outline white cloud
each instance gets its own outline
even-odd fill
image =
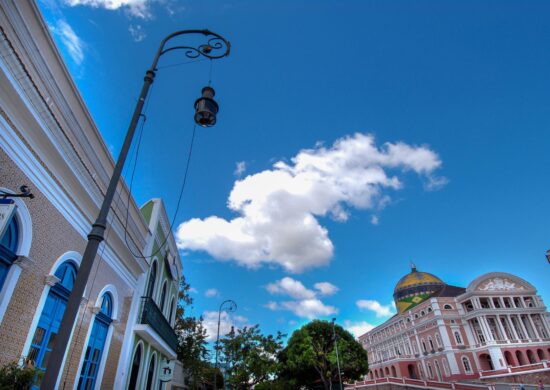
[[[376,225],[380,224],[379,223],[379,217],[375,215],[373,215],[370,220],[371,224]]]
[[[280,303],[281,308],[292,312],[296,315],[300,317],[311,319],[328,316],[338,313],[338,309],[333,306],[327,305],[317,298],[311,299],[306,299],[298,301],[285,301]]]
[[[207,289],[204,294],[207,297],[215,297],[219,295],[219,291],[218,290],[214,288],[209,288],[211,289]]]
[[[232,326],[239,328],[243,327],[249,320],[245,317],[236,315],[232,316],[228,313],[222,310],[220,318],[220,338],[224,337],[226,334],[230,332]],[[210,341],[215,341],[217,335],[218,311],[205,311],[203,314],[203,325],[204,325],[208,335],[207,340]]]
[[[394,306],[392,304],[386,305],[381,305],[378,301],[374,300],[359,300],[355,302],[359,309],[373,311],[376,315],[376,317],[387,317],[395,314],[394,310]]]
[[[373,329],[375,326],[365,321],[353,322],[354,321],[345,320],[344,323],[344,327],[357,338],[358,337]]]
[[[196,288],[192,287],[190,287],[189,290],[190,293],[193,293],[198,294],[198,290]]]
[[[240,161],[236,163],[236,166],[234,171],[234,175],[238,177],[241,177],[242,175],[246,170],[247,166],[245,161]]]
[[[283,295],[287,295],[295,299],[305,299],[314,298],[316,294],[315,292],[306,288],[301,282],[296,280],[289,277],[284,277],[283,279],[267,285],[266,288],[271,294]]]
[[[77,65],[81,65],[84,59],[84,45],[82,41],[72,28],[63,18],[57,21],[56,26],[49,26],[53,33],[57,35],[61,40],[63,44],[67,50],[71,58],[75,63]]]
[[[339,290],[338,287],[328,282],[320,282],[314,284],[315,289],[319,291],[321,295],[328,296],[333,295]]]
[[[143,29],[141,25],[138,24],[134,25],[130,24],[128,29],[131,35],[135,42],[139,42],[143,40],[147,36]]]
[[[300,282],[289,277],[286,277],[278,281],[271,283],[266,286],[267,291],[274,295],[285,295],[295,300],[278,302],[270,301],[264,306],[271,310],[285,310],[293,312],[297,316],[310,319],[332,315],[337,313],[338,309],[333,306],[327,305],[318,298],[318,295],[332,295],[339,289],[330,283],[326,282],[321,282],[314,285],[318,292],[307,288]]]
[[[116,10],[121,9],[128,13],[130,16],[143,19],[150,19],[152,15],[150,8],[152,1],[150,0],[64,0],[66,5],[73,6],[89,6],[93,8],[102,8],[108,10]]]
[[[404,182],[397,176],[408,171],[415,172],[428,182],[427,187],[433,187],[433,183],[444,183],[444,179],[436,177],[434,172],[441,166],[441,161],[436,153],[425,146],[411,146],[401,142],[386,143],[378,148],[372,135],[358,133],[337,140],[330,148],[319,145],[312,149],[302,150],[288,162],[278,161],[269,169],[236,181],[228,199],[228,208],[240,215],[230,220],[214,216],[203,219],[194,218],[181,224],[177,230],[178,245],[181,249],[205,251],[218,260],[235,260],[238,264],[251,268],[257,268],[264,264],[276,264],[293,273],[298,273],[307,269],[326,265],[331,261],[334,249],[326,228],[320,225],[318,218],[328,216],[337,221],[346,221],[352,209],[370,209],[379,211],[392,200],[386,191],[402,189]]]

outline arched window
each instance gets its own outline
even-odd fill
[[[435,337],[437,346],[439,347],[437,348],[441,348],[442,345],[440,336],[438,335],[440,334],[436,334]]]
[[[156,356],[157,355],[153,354],[150,360],[150,362],[147,377],[147,383],[146,388],[147,390],[151,390],[154,388],[153,384],[154,380],[155,368],[156,360]]]
[[[80,375],[78,386],[78,390],[83,390],[94,389],[98,375],[99,367],[104,349],[109,327],[112,321],[112,308],[113,304],[111,294],[105,293],[102,298],[100,312],[96,314],[93,324]]]
[[[0,290],[1,290],[6,279],[10,267],[17,258],[17,252],[19,241],[19,223],[16,215],[13,215],[10,220],[5,229],[4,232],[0,238]],[[0,205],[11,201],[0,199]]]
[[[44,371],[51,353],[55,338],[59,330],[59,328],[69,296],[75,281],[77,269],[75,263],[69,260],[62,263],[58,268],[54,274],[59,280],[50,290],[47,297],[33,337],[27,359],[34,364],[34,366]]]
[[[128,390],[133,390],[137,389],[137,384],[141,365],[142,353],[142,344],[138,344],[138,346],[136,349],[132,363],[132,367],[131,370],[129,383],[128,388]]]
[[[427,363],[428,373],[429,378],[432,379],[433,379],[433,372],[432,367],[430,363]]]
[[[434,364],[436,372],[437,378],[438,381],[442,381],[442,377],[441,370],[439,364],[437,360],[434,360]]]
[[[450,374],[450,369],[447,361],[444,357],[442,360],[442,361],[444,373],[447,378]]]
[[[452,310],[452,306],[448,304],[445,304],[444,307],[445,310]]]
[[[463,366],[466,373],[470,373],[471,371],[471,366],[469,361],[467,357],[463,357],[462,360]]]
[[[421,341],[421,342],[423,350],[423,352],[427,352],[426,344],[423,338]]]
[[[169,315],[169,322],[172,324],[175,319],[175,309],[176,311],[175,302],[175,298],[173,297],[171,301]]]
[[[432,338],[430,337],[428,337],[428,341],[430,346],[431,351],[434,351],[435,350]]]
[[[155,260],[151,268],[148,285],[147,292],[147,296],[149,297],[153,297],[155,285],[157,274],[157,263]]]
[[[457,331],[455,331],[454,334],[455,339],[457,343],[458,344],[462,344],[462,340],[459,332]]]
[[[167,283],[166,280],[163,284],[162,288],[160,304],[159,309],[160,307],[161,311],[164,311],[165,304],[167,291]]]

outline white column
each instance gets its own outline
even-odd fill
[[[481,327],[482,331],[485,335],[486,339],[486,341],[494,341],[494,339],[491,333],[490,328],[485,317],[486,316],[480,316],[478,317]]]
[[[134,339],[134,333],[133,328],[138,318],[141,305],[141,297],[144,291],[147,278],[147,274],[143,272],[138,279],[135,288],[133,291],[132,302],[127,320],[125,332],[116,374],[114,388],[118,389],[125,388],[128,371],[130,368],[130,362],[132,358]]]
[[[539,316],[541,320],[543,326],[545,327],[547,335],[550,337],[550,323],[549,325],[546,319],[546,316],[543,314],[539,314]]]
[[[542,339],[542,338],[539,334],[537,329],[531,317],[531,314],[527,314],[527,316],[528,318],[534,333],[536,338],[538,339]]]
[[[525,339],[530,339],[529,333],[528,333],[526,328],[522,320],[520,315],[516,315],[516,317],[524,333]]]
[[[503,340],[509,342],[510,340],[507,335],[504,327],[502,324],[501,319],[499,315],[497,315],[496,318],[497,325],[500,330],[501,334],[502,334]]]
[[[506,314],[508,325],[509,325],[512,332],[516,340],[519,340],[519,337],[516,330],[514,325],[509,314],[507,316]]]

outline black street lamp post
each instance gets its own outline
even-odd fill
[[[332,320],[333,334],[335,346],[336,355],[337,361],[337,365],[339,381],[339,390],[343,390],[343,387],[341,375],[341,371],[339,357],[338,345],[337,336],[335,330],[335,324],[336,318],[333,318]]]
[[[214,382],[214,390],[217,390],[217,371],[218,365],[219,343],[220,326],[221,320],[221,314],[222,310],[223,310],[229,313],[236,311],[238,305],[232,300],[224,300],[220,305],[218,314],[217,335],[216,343],[215,348],[215,359]],[[226,308],[224,309],[224,305]]]
[[[133,114],[129,127],[98,216],[88,236],[88,240],[72,291],[71,291],[55,343],[40,388],[48,390],[56,388],[64,357],[69,343],[70,337],[90,273],[100,244],[104,239],[108,215],[132,141],[150,87],[154,80],[158,62],[161,56],[167,52],[179,49],[185,50],[185,55],[189,58],[196,58],[203,56],[212,60],[228,56],[230,52],[230,43],[223,37],[208,30],[183,30],[172,33],[163,39],[154,58],[152,65],[146,72],[142,89]],[[213,99],[214,93],[213,88],[205,87],[209,89],[208,94],[203,90],[203,97],[198,99],[195,103],[196,112],[195,119],[200,126],[207,127],[215,124],[218,106]],[[166,43],[174,37],[189,34],[204,35],[206,42],[196,47],[186,46],[176,46],[165,48]]]

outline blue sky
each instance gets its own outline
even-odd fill
[[[392,314],[392,288],[413,260],[420,270],[431,272],[450,284],[464,286],[484,272],[507,271],[531,281],[546,301],[550,300],[549,266],[543,254],[550,248],[550,152],[550,68],[548,2],[466,1],[301,1],[215,0],[195,1],[145,0],[40,0],[40,7],[70,70],[98,126],[115,157],[118,153],[146,70],[162,37],[178,29],[207,28],[225,36],[233,43],[231,57],[213,62],[212,81],[221,108],[216,127],[198,130],[182,205],[174,229],[182,248],[185,276],[196,290],[194,314],[204,314],[210,325],[221,300],[235,299],[239,310],[223,324],[260,324],[263,330],[290,332],[310,318],[338,318],[338,322],[357,332],[382,322]],[[165,198],[169,215],[173,215],[193,129],[193,103],[209,78],[209,61],[190,62],[178,51],[164,56],[147,106],[147,118],[133,192],[139,204],[158,196]]]

